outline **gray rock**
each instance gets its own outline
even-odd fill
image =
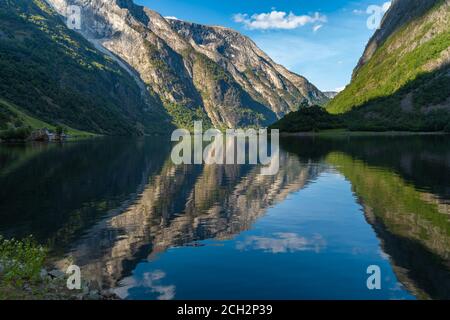
[[[32,290],[29,284],[24,284],[23,286],[23,290],[27,292],[31,292]]]
[[[288,113],[295,110],[302,104],[323,104],[329,99],[305,78],[289,71],[276,63],[249,38],[229,28],[203,25],[165,18],[155,11],[134,4],[132,0],[113,1],[109,0],[47,0],[62,15],[67,14],[68,5],[78,5],[83,7],[83,25],[80,33],[89,39],[99,49],[114,58],[119,57],[137,72],[146,85],[163,100],[188,108],[196,108],[200,106],[205,115],[210,118],[213,125],[232,127],[236,127],[238,123],[255,124],[267,124]],[[250,108],[253,113],[240,111]],[[262,116],[256,118],[254,113]],[[216,74],[220,69],[220,77]]]
[[[91,290],[95,290],[100,291],[101,289],[100,284],[96,281],[90,281],[88,286],[90,289]]]
[[[57,283],[56,285],[54,282],[49,282],[47,286],[47,288],[51,290],[55,290],[58,289]]]
[[[43,280],[45,280],[49,275],[47,270],[43,268],[42,270],[41,268],[40,274],[40,278]]]
[[[83,300],[84,296],[83,294],[78,294],[74,296],[74,300]]]
[[[83,294],[84,295],[88,295],[90,291],[89,287],[85,284],[82,286]]]
[[[93,290],[89,292],[88,298],[91,300],[100,300],[101,298],[100,294],[98,290]]]
[[[111,290],[102,290],[101,293],[100,293],[103,298],[108,299],[116,299],[117,297],[115,293]]]
[[[55,269],[53,270],[48,273],[52,278],[61,279],[65,277],[65,273],[59,270]]]

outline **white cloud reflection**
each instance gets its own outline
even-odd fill
[[[147,272],[143,273],[142,278],[138,278],[135,276],[131,276],[122,280],[119,287],[114,290],[117,295],[121,298],[124,299],[128,297],[130,289],[138,287],[143,287],[148,289],[152,293],[157,293],[157,300],[170,300],[174,299],[176,290],[176,285],[169,285],[165,286],[158,283],[161,280],[166,277],[166,273],[160,270],[156,270],[152,272]]]
[[[310,238],[302,237],[294,233],[276,233],[271,237],[251,236],[246,238],[242,241],[237,243],[237,249],[242,250],[261,250],[272,253],[282,253],[302,251],[311,251],[320,252],[326,245],[325,239],[320,235],[316,234]]]

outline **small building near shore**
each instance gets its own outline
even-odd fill
[[[51,141],[63,141],[65,140],[67,136],[63,133],[60,135],[56,134],[52,132],[47,128],[41,128],[43,129],[38,129],[33,131],[31,134],[29,139],[32,141],[50,142]]]

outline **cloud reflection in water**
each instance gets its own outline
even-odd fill
[[[295,233],[274,233],[272,237],[250,236],[243,241],[237,243],[237,249],[244,251],[247,250],[262,250],[266,252],[275,253],[273,254],[282,253],[304,251],[311,251],[320,252],[326,245],[326,241],[321,235],[317,234],[310,238],[302,237]]]

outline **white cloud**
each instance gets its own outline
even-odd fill
[[[341,87],[339,87],[334,90],[336,92],[341,92],[342,91],[347,87],[345,86]]]
[[[313,32],[316,32],[324,26],[321,24],[317,25],[316,24],[313,28]]]
[[[238,23],[242,23],[246,27],[253,30],[257,29],[261,30],[276,29],[295,29],[305,25],[313,23],[321,22],[323,23],[327,21],[327,17],[317,12],[312,16],[306,15],[302,15],[298,16],[291,12],[289,14],[285,12],[281,11],[273,11],[269,13],[254,14],[250,16],[247,14],[238,13],[233,16],[233,20]]]
[[[164,19],[173,20],[179,20],[177,17],[173,16],[167,16],[163,18],[166,18]]]

